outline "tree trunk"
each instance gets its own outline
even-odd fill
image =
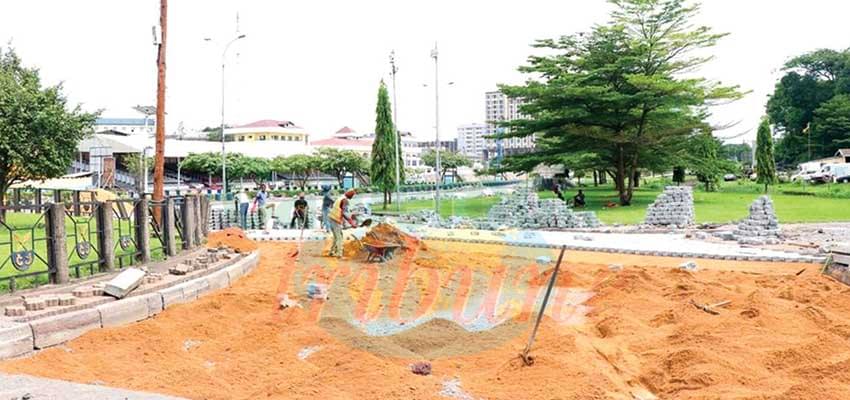
[[[160,18],[161,36],[158,50],[157,65],[158,72],[157,85],[156,126],[154,173],[153,201],[161,201],[164,197],[164,159],[165,137],[165,125],[166,60],[167,26],[167,0],[160,0]],[[154,221],[158,224],[160,219],[161,213],[157,207],[154,213]],[[226,199],[226,194],[222,193],[222,200]]]
[[[383,209],[386,210],[387,208],[387,198],[388,200],[387,192],[385,189],[383,192]]]
[[[5,185],[0,185],[0,222],[5,222],[5,217],[6,211],[3,207],[5,206],[5,195],[7,188]]]
[[[637,170],[637,168],[634,172],[633,177],[634,175],[634,187],[639,188],[640,186],[640,181],[641,175],[640,170]]]
[[[599,183],[599,175],[597,170],[593,170],[593,175],[594,187],[598,187]]]
[[[622,145],[620,146],[617,160],[615,182],[616,189],[618,192],[618,196],[620,201],[620,205],[625,206],[630,205],[630,196],[627,195],[626,190],[626,182],[627,174]]]

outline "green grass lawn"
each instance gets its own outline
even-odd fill
[[[32,250],[38,255],[46,260],[47,254],[44,225],[47,221],[40,214],[20,213],[8,212],[6,216],[6,225],[11,228],[17,229],[12,236],[6,226],[0,227],[0,243],[5,243],[0,246],[0,277],[13,276],[47,270],[47,265],[37,256],[28,270],[24,272],[19,271],[13,266],[9,257],[11,251]],[[92,266],[86,263],[98,261],[97,249],[98,243],[96,235],[90,235],[88,231],[96,231],[96,222],[94,217],[75,217],[79,240],[86,240],[90,242],[92,249],[86,259],[81,259],[75,250],[75,225],[71,218],[66,217],[66,247],[69,258],[68,265],[72,266],[69,272],[72,278],[77,277],[77,271],[73,266],[78,265],[80,277],[91,275]],[[35,276],[23,278],[16,281],[16,285],[20,289],[47,283],[47,274],[40,274]],[[153,260],[162,260],[165,255],[160,243],[151,231],[151,256]],[[132,227],[122,225],[120,234],[116,231],[113,235],[117,243],[119,235],[133,235]],[[135,253],[135,245],[131,244],[127,250],[116,248],[116,255],[130,254]],[[9,290],[9,283],[0,281],[0,294]],[[120,260],[125,265],[129,265],[132,257],[126,256]],[[118,219],[113,220],[114,229],[118,229]],[[11,248],[8,243],[11,239],[14,243]],[[93,268],[96,272],[99,267],[95,264]],[[36,240],[33,248],[31,238]],[[120,266],[118,258],[115,266]],[[178,238],[178,247],[182,244]]]
[[[770,194],[781,222],[817,222],[850,221],[850,197],[850,185],[835,185],[805,186],[794,184],[784,184],[771,188]],[[697,222],[709,222],[722,223],[736,221],[746,216],[751,202],[762,194],[760,186],[746,182],[738,183],[725,183],[718,192],[704,192],[700,186],[695,188],[694,196]],[[617,194],[611,186],[589,187],[582,188],[586,195],[588,206],[585,210],[597,212],[600,220],[607,224],[638,224],[644,219],[647,207],[661,192],[665,183],[661,182],[635,190],[631,207],[604,208],[604,204],[611,202],[617,203]],[[469,199],[441,201],[440,213],[443,217],[454,215],[472,217],[484,217],[491,206],[499,201],[499,197],[481,197]],[[410,212],[434,207],[433,199],[403,203],[403,212]],[[540,193],[540,198],[553,198],[556,196],[550,191]],[[570,197],[576,193],[576,189],[566,190],[565,196]],[[811,193],[812,197],[798,194]]]

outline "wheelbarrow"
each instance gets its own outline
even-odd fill
[[[387,242],[380,242],[362,241],[363,248],[367,251],[367,255],[366,262],[370,262],[374,261],[385,262],[393,258],[394,252],[402,246],[399,244]]]

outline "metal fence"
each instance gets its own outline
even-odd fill
[[[23,205],[19,204],[0,207],[0,294],[49,283],[65,283],[70,280],[112,271],[136,264],[162,259],[176,255],[180,249],[190,249],[200,245],[207,233],[208,213],[202,211],[208,209],[208,202],[195,195],[154,202],[147,199],[126,199],[106,201],[79,201],[79,194],[70,193],[70,201]],[[65,200],[67,195],[57,192]]]

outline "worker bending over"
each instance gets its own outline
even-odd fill
[[[342,196],[337,199],[333,205],[329,215],[330,224],[333,237],[333,243],[328,256],[341,258],[343,255],[343,235],[342,230],[346,221],[352,227],[357,226],[349,214],[347,214],[349,201],[354,197],[356,193],[354,189],[350,189]]]

